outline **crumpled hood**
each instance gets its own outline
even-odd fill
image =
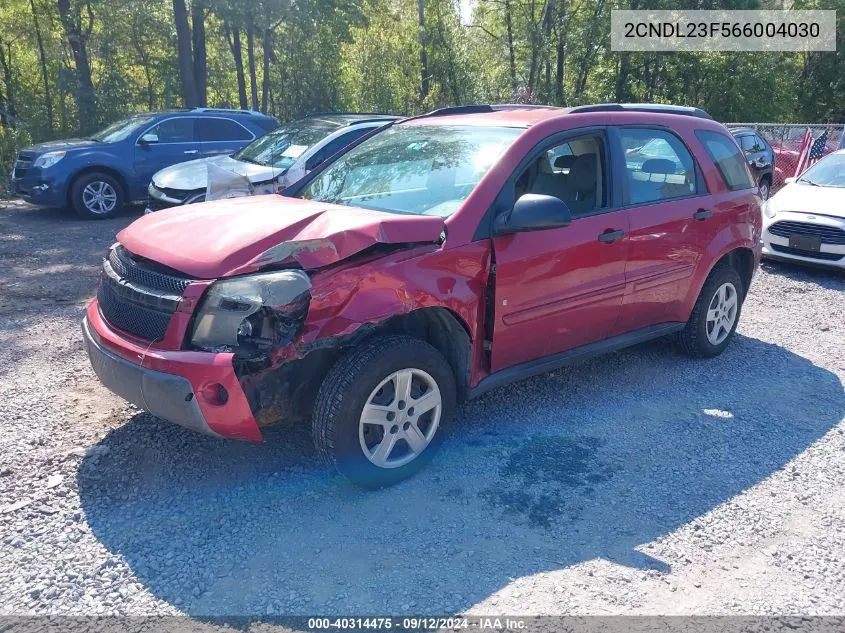
[[[803,213],[812,213],[845,218],[845,188],[815,186],[794,182],[785,186],[772,197],[770,202],[778,212],[789,211]]]
[[[159,171],[153,176],[152,181],[156,187],[187,191],[203,190],[207,188],[208,178],[207,166],[211,164],[239,175],[245,176],[254,184],[269,181],[282,174],[285,170],[251,163],[234,159],[227,155],[221,155],[174,164]]]
[[[441,217],[396,214],[273,195],[265,195],[221,200],[172,208],[146,215],[117,234],[118,241],[131,252],[199,279],[211,279],[253,271],[268,265],[289,261],[299,263],[304,269],[315,269],[341,261],[377,243],[394,244],[436,242],[445,228]]]

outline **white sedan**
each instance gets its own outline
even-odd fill
[[[787,178],[787,184],[763,205],[763,257],[830,266],[845,269],[845,150],[839,150],[825,157],[804,172],[797,178]]]

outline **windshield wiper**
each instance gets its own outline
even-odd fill
[[[254,159],[242,156],[235,159],[245,162],[262,166],[267,166],[266,164],[258,161]]]
[[[801,178],[800,177],[799,182],[804,182],[813,186],[819,187],[823,185],[820,185],[820,184],[806,178]]]

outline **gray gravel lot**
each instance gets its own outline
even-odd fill
[[[765,263],[746,303],[738,335],[725,354],[712,361],[691,361],[662,340],[496,391],[462,408],[456,432],[437,459],[418,477],[388,490],[365,493],[317,465],[307,428],[278,428],[262,446],[218,441],[154,420],[109,393],[94,380],[78,331],[84,303],[94,290],[101,255],[132,216],[101,222],[82,222],[65,213],[0,203],[0,614],[311,614],[315,613],[644,614],[844,614],[845,606],[845,276]]]

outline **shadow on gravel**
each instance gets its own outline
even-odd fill
[[[845,396],[838,377],[783,348],[738,335],[727,352],[715,360],[696,362],[677,355],[668,343],[658,342],[504,388],[461,408],[457,431],[425,472],[389,490],[361,491],[316,464],[307,428],[273,429],[264,445],[247,445],[202,437],[139,414],[104,438],[102,456],[85,459],[78,472],[79,491],[89,527],[106,548],[122,557],[150,592],[194,615],[458,613],[506,586],[512,579],[604,557],[626,565],[671,573],[670,565],[635,549],[690,522],[778,471],[844,418]],[[705,549],[709,546],[702,532],[690,537]]]

